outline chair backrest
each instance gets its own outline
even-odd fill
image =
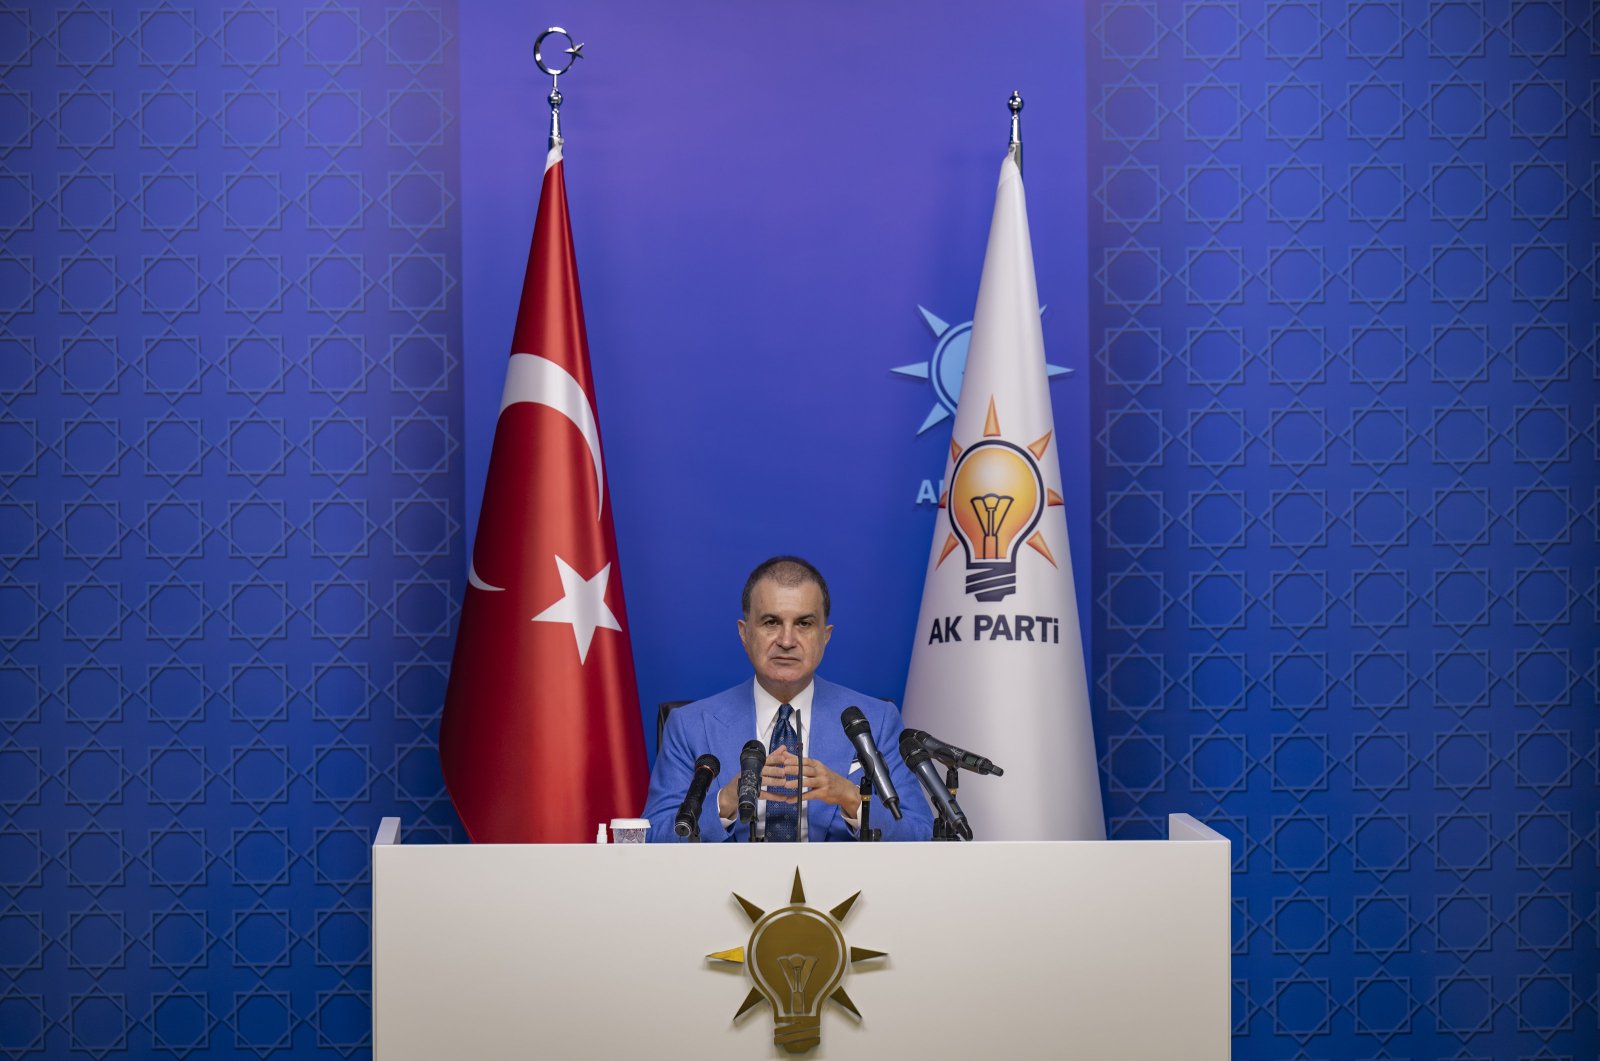
[[[685,700],[671,700],[659,702],[656,723],[656,745],[658,755],[665,724],[668,716],[673,710],[693,701]]]

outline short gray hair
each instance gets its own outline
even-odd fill
[[[749,617],[753,589],[761,580],[769,578],[783,586],[797,586],[807,582],[815,583],[821,591],[824,622],[828,619],[831,608],[831,600],[827,583],[818,569],[804,558],[791,555],[780,555],[765,560],[751,572],[744,586],[741,599],[742,614]]]

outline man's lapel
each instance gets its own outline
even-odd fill
[[[753,678],[715,698],[715,709],[707,712],[705,721],[707,749],[716,753],[725,749],[732,750],[732,761],[722,761],[718,779],[719,783],[731,774],[737,776],[739,768],[737,753],[754,734],[754,713]],[[736,820],[734,830],[736,842],[744,842],[747,838],[747,828]]]
[[[708,735],[713,748],[740,748],[755,735],[755,707],[753,691],[753,679],[743,684],[734,695],[728,696],[714,717],[717,731]]]
[[[808,742],[809,757],[819,760],[830,768],[844,772],[853,755],[838,720],[844,706],[835,686],[815,678],[811,711],[811,732]],[[838,806],[818,800],[808,802],[808,840],[813,841],[826,841],[839,815]],[[846,775],[846,780],[859,784],[859,775]]]

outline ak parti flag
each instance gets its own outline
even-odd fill
[[[559,143],[549,151],[492,451],[441,725],[440,754],[449,795],[472,840],[480,842],[589,842],[599,821],[637,814],[645,799],[647,775],[639,704],[598,425]]]
[[[1005,770],[1003,777],[976,777],[961,786],[959,799],[979,840],[1104,839],[1105,831],[1051,404],[1021,170],[1009,154],[1001,171],[928,569],[905,696],[906,723],[990,758]]]

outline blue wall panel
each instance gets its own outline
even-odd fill
[[[440,796],[433,735],[462,573],[456,28],[453,7],[423,4],[246,3],[233,6],[34,4],[0,10],[0,888],[0,1051],[7,1056],[262,1056],[276,1051],[347,1056],[365,1050],[369,1032],[367,844],[379,813],[404,814],[419,839],[459,832]]]
[[[1099,717],[1114,834],[1148,836],[1168,810],[1196,812],[1236,838],[1235,1024],[1241,1058],[1596,1057],[1596,866],[1596,332],[1597,134],[1593,81],[1600,29],[1582,2],[1096,3],[1088,13],[1090,242],[1095,458],[1094,664],[1106,710]]]

